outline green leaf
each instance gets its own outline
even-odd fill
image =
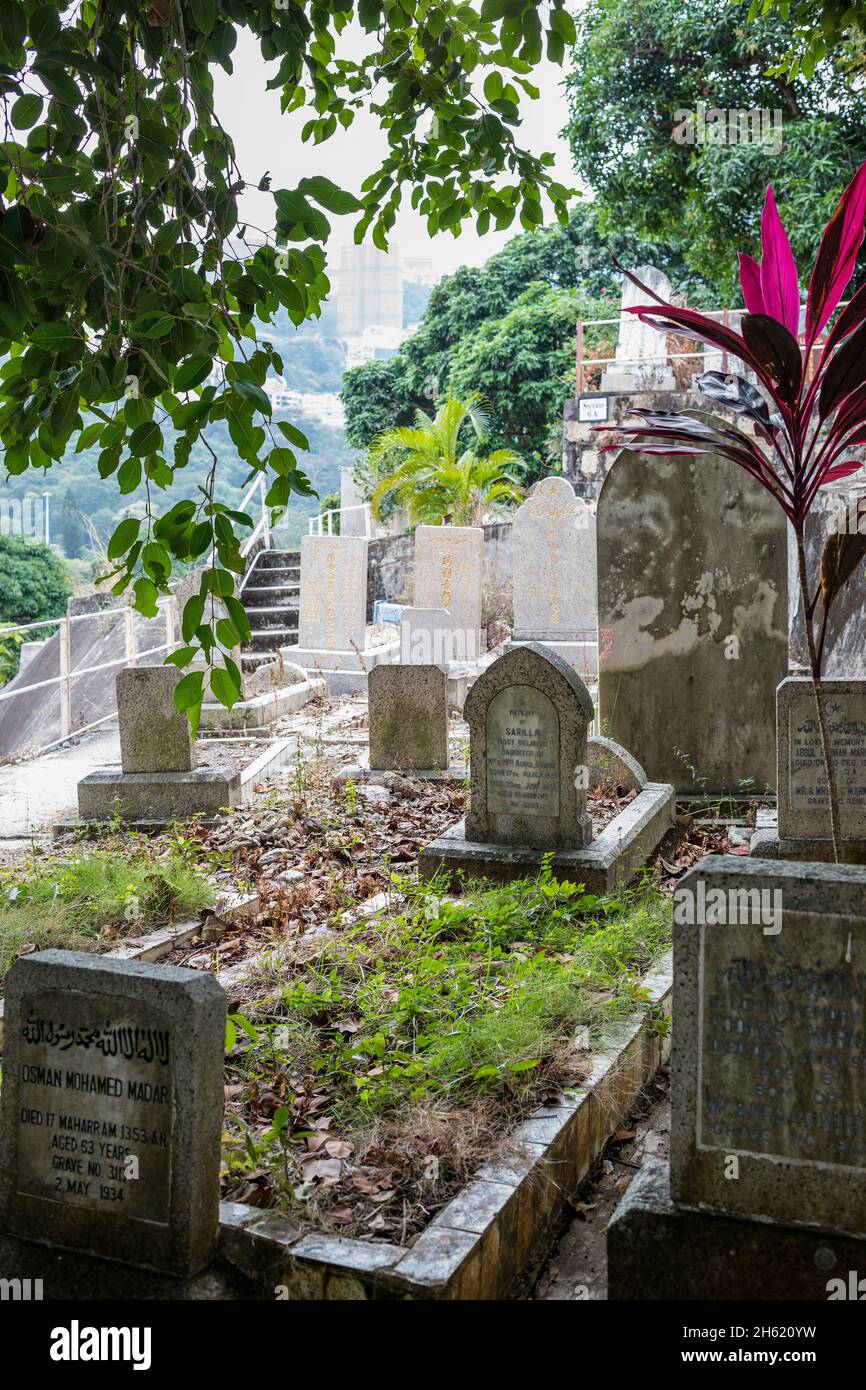
[[[11,125],[17,129],[28,129],[37,123],[42,111],[43,103],[42,98],[36,94],[29,93],[22,96],[15,101],[10,112]]]
[[[227,669],[215,668],[211,674],[211,688],[218,701],[229,709],[240,699],[241,695],[239,683]]]
[[[183,610],[181,630],[184,641],[189,642],[194,635],[202,620],[204,614],[205,600],[201,595],[193,595],[186,603]]]
[[[128,441],[129,450],[139,457],[156,452],[162,448],[163,440],[161,429],[153,420],[142,423],[134,429]]]
[[[270,416],[272,412],[271,400],[262,389],[250,381],[232,381],[230,385],[232,391],[246,401],[250,403],[263,414]]]
[[[115,560],[128,551],[137,538],[142,524],[140,520],[135,518],[127,518],[117,526],[108,544],[107,553],[109,560]]]
[[[174,693],[174,702],[176,709],[180,712],[184,712],[201,703],[203,687],[204,671],[191,671],[179,681]]]
[[[190,358],[178,368],[174,381],[174,390],[178,392],[184,392],[201,384],[211,372],[213,365],[213,358],[208,354],[199,354]]]
[[[277,426],[287,439],[297,447],[304,450],[309,450],[310,445],[308,439],[302,432],[289,422],[281,420],[277,422]]]
[[[156,617],[158,612],[158,589],[151,579],[140,577],[133,586],[134,598],[134,607],[146,617],[151,618]]]
[[[299,185],[299,191],[308,194],[329,211],[341,215],[360,210],[364,205],[357,197],[339,187],[323,175],[303,179]]]

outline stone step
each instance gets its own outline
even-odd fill
[[[291,552],[274,550],[261,551],[255,565],[255,574],[276,568],[285,567],[297,568],[300,564],[300,551]]]
[[[296,631],[298,623],[298,610],[297,605],[280,605],[271,607],[250,607],[246,611],[253,632],[261,632],[275,628],[291,627]]]
[[[247,644],[245,650],[253,652],[265,652],[278,650],[282,645],[297,644],[298,631],[297,626],[275,626],[252,632],[251,642]]]
[[[245,588],[243,595],[244,606],[249,610],[270,609],[278,606],[297,610],[299,595],[299,585],[287,583]]]

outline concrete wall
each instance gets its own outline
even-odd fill
[[[372,617],[373,602],[381,598],[392,602],[411,603],[413,598],[414,536],[411,532],[370,540],[368,548],[368,622]],[[485,539],[483,584],[485,596],[512,587],[512,554],[511,541],[512,525],[510,520],[484,526]]]

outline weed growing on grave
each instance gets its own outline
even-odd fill
[[[229,1077],[242,1097],[227,1120],[225,1156],[229,1187],[255,1171],[274,1186],[268,1200],[287,1204],[310,1197],[303,1174],[311,1161],[310,1136],[329,1124],[329,1155],[363,1151],[374,1129],[380,1148],[411,1113],[430,1126],[447,1114],[451,1127],[483,1108],[486,1130],[501,1134],[550,1089],[579,1081],[588,1069],[587,1042],[594,1042],[605,1025],[650,1004],[641,978],[670,937],[670,906],[647,882],[616,896],[596,898],[574,883],[557,883],[546,864],[538,876],[499,887],[470,884],[461,900],[447,897],[439,883],[417,884],[392,876],[402,910],[331,935],[314,960],[283,965],[281,980],[269,968],[258,1003],[243,1006],[260,1038],[256,1044],[247,1032],[231,1060]]]
[[[143,846],[134,844],[130,851],[89,849],[71,858],[48,856],[0,869],[0,980],[18,955],[36,949],[58,948],[88,950],[111,945],[114,938],[124,933],[140,935],[180,916],[189,915],[213,903],[213,889],[210,883],[177,852],[157,857]]]

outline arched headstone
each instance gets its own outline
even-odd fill
[[[588,692],[577,674],[554,654],[536,643],[511,649],[480,674],[467,696],[463,712],[470,729],[471,808],[466,818],[466,839],[492,844],[535,846],[548,850],[583,847],[591,842],[592,826],[586,807],[586,735],[594,712]]]

